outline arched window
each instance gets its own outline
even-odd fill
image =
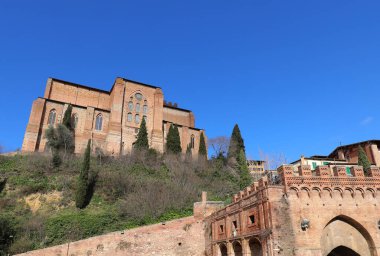
[[[147,121],[147,116],[145,115],[144,114],[143,118],[145,121],[146,123]]]
[[[195,136],[193,135],[191,135],[191,139],[190,144],[191,144],[191,148],[194,149],[195,145]]]
[[[132,122],[132,117],[133,119],[132,114],[133,113],[128,113],[127,116],[127,120],[128,122]]]
[[[128,103],[128,107],[129,111],[133,111],[133,102],[131,101],[129,102]]]
[[[140,118],[139,114],[136,114],[135,117],[135,123],[138,124],[140,123]]]
[[[99,130],[98,131],[102,130],[102,120],[103,122],[102,114],[98,114],[96,118],[95,130]]]
[[[135,109],[135,110],[137,113],[140,112],[140,105],[141,104],[137,103]]]
[[[76,114],[75,113],[72,117],[72,126],[75,130],[77,128],[78,122],[78,115]]]
[[[148,113],[148,107],[149,106],[145,105],[143,107],[143,113],[146,114]]]
[[[48,119],[48,123],[49,125],[53,125],[55,124],[56,114],[56,110],[54,109],[52,109],[49,114]]]

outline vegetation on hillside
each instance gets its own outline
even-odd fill
[[[8,156],[0,156],[0,180],[4,183],[0,192],[0,225],[2,244],[0,255],[7,253],[12,254],[59,244],[109,232],[163,221],[191,215],[193,203],[199,200],[202,190],[209,191],[209,200],[229,200],[232,194],[238,192],[241,182],[239,171],[226,165],[222,159],[213,159],[209,161],[199,161],[179,155],[159,154],[152,150],[142,151],[138,150],[131,155],[115,158],[102,157],[102,159],[92,156],[89,170],[98,175],[91,200],[85,209],[78,209],[75,202],[76,192],[80,184],[78,180],[84,168],[84,156],[67,155],[58,168],[53,166],[50,154],[39,154]]]

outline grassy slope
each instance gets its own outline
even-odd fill
[[[91,171],[98,176],[94,194],[90,203],[85,210],[77,210],[73,201],[76,183],[81,163],[81,158],[72,157],[65,159],[61,167],[56,169],[51,166],[51,157],[47,155],[18,155],[10,157],[0,156],[0,181],[6,177],[7,181],[2,191],[0,182],[0,226],[3,220],[10,224],[14,234],[14,238],[9,249],[10,253],[17,253],[81,239],[109,232],[173,219],[191,215],[193,202],[198,201],[202,190],[209,191],[209,200],[227,200],[231,194],[239,190],[239,178],[234,170],[226,166],[220,161],[198,162],[189,160],[185,161],[172,156],[162,156],[150,153],[146,153],[117,159],[100,159],[92,158],[91,163]],[[50,194],[56,195],[53,199]],[[2,250],[0,246],[0,256]]]

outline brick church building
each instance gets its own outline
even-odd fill
[[[200,136],[205,131],[195,127],[195,118],[192,111],[180,108],[175,104],[165,103],[162,88],[122,78],[117,77],[110,91],[101,90],[53,78],[49,78],[46,85],[44,96],[36,99],[33,103],[29,120],[26,130],[22,147],[22,152],[44,152],[46,147],[45,131],[50,125],[54,126],[62,122],[63,116],[70,103],[73,107],[72,116],[72,122],[75,132],[75,153],[81,153],[85,149],[88,139],[92,140],[93,150],[98,149],[109,155],[122,155],[130,152],[135,141],[142,119],[146,119],[150,147],[162,152],[164,152],[166,136],[171,124],[177,124],[181,140],[182,149],[184,153],[189,144],[195,157],[198,153]]]

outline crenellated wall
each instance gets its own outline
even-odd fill
[[[278,170],[280,182],[276,185],[265,177],[232,197],[233,203],[211,215],[206,221],[212,230],[212,237],[206,241],[208,255],[269,255],[326,256],[333,250],[341,250],[337,247],[344,247],[357,252],[364,256],[375,256],[380,255],[380,170],[373,166],[365,177],[362,167],[356,166],[351,168],[351,175],[347,175],[346,168],[338,167],[319,166],[313,173],[310,166],[300,166],[296,171],[292,165],[283,165]]]

